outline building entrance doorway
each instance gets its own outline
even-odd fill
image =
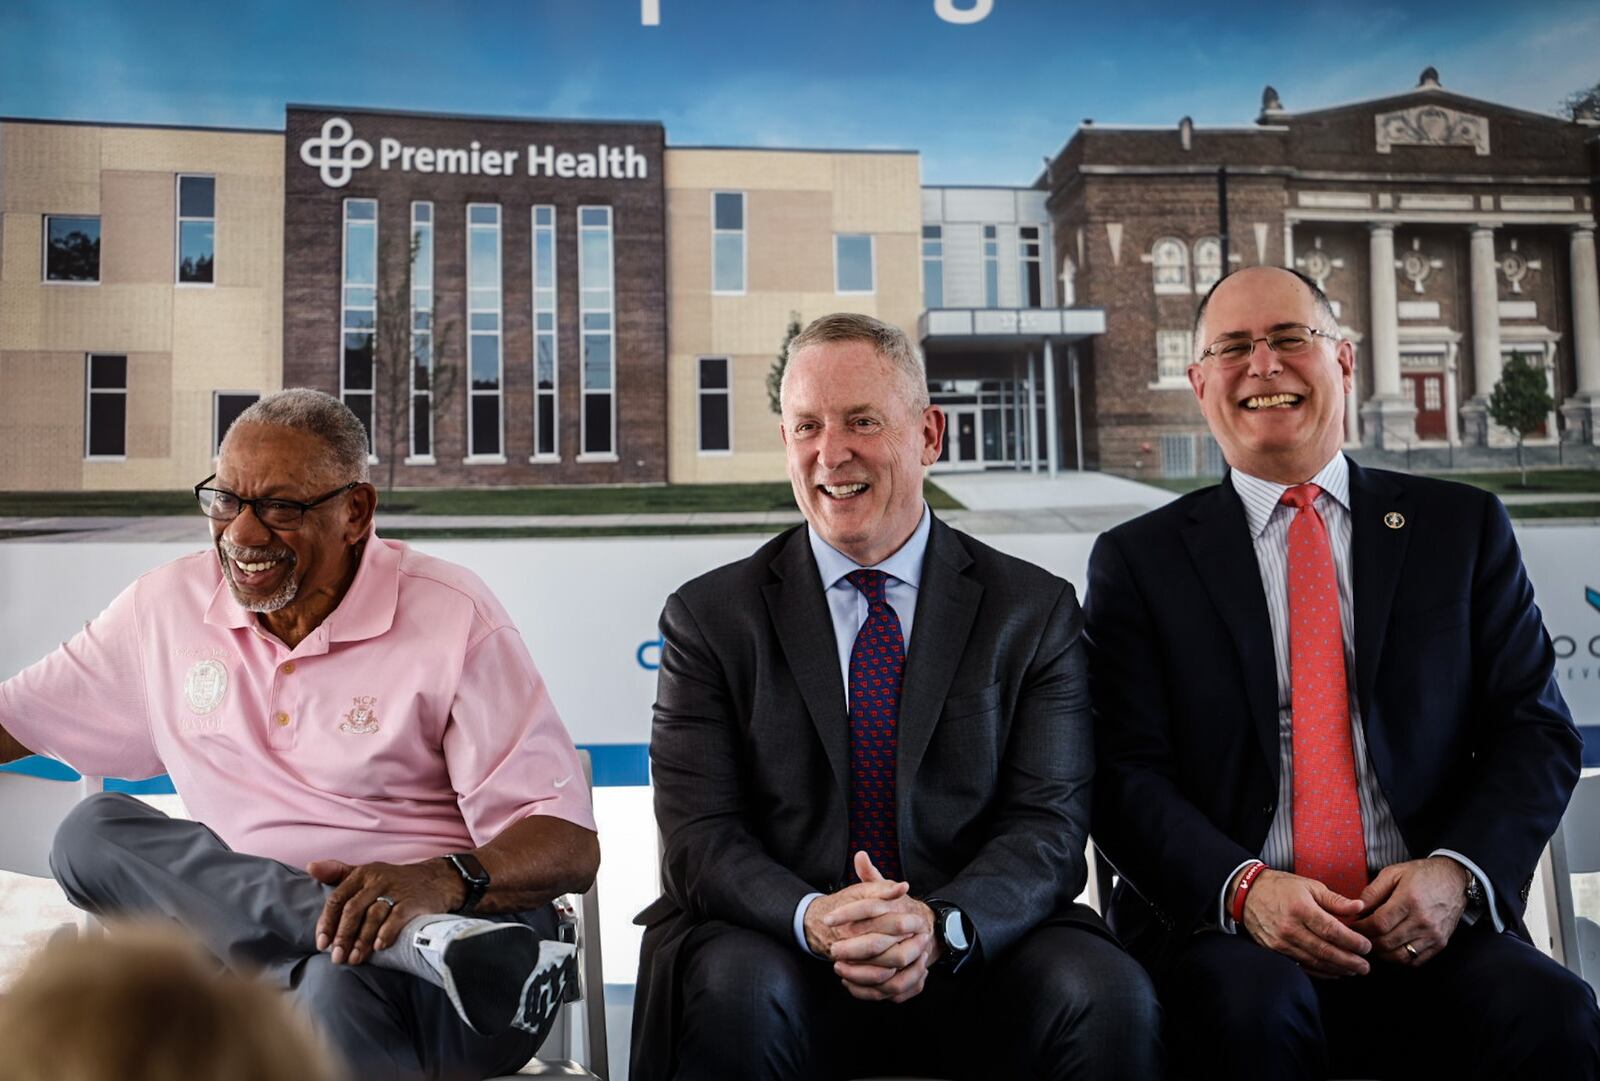
[[[942,406],[947,418],[945,437],[939,461],[946,469],[983,469],[985,462],[983,451],[983,423],[982,410],[977,405],[963,406]]]
[[[1413,398],[1416,409],[1415,427],[1417,438],[1423,440],[1442,440],[1446,438],[1447,430],[1443,396],[1444,376],[1442,372],[1420,372],[1412,374],[1405,374],[1402,378]]]

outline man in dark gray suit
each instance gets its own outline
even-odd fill
[[[793,339],[782,389],[782,431],[795,497],[808,522],[775,538],[750,557],[689,582],[667,601],[651,751],[666,893],[646,910],[631,1073],[636,1078],[821,1078],[919,1070],[947,1077],[1157,1077],[1157,1012],[1150,984],[1092,911],[1073,902],[1085,883],[1084,851],[1093,759],[1079,608],[1071,585],[1037,567],[1001,554],[937,521],[922,499],[923,472],[939,456],[945,417],[929,403],[922,360],[901,331],[861,315],[828,315]]]

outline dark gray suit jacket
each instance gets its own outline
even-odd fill
[[[668,599],[660,624],[664,640],[651,745],[656,812],[663,839],[664,894],[637,918],[646,927],[634,1020],[634,1075],[642,1081],[669,1076],[678,1020],[677,967],[686,936],[711,920],[752,928],[793,946],[793,912],[806,893],[839,889],[848,876],[849,726],[835,635],[806,531],[800,526],[771,540],[752,556],[691,581]],[[1093,754],[1079,603],[1070,584],[1033,565],[1003,554],[933,519],[907,656],[898,738],[897,811],[902,867],[915,895],[946,898],[971,916],[983,955],[996,956],[1045,922],[1070,921],[1107,934],[1097,915],[1073,901],[1083,887]]]

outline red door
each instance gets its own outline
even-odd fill
[[[1403,380],[1409,385],[1417,410],[1415,424],[1417,437],[1423,440],[1446,439],[1446,421],[1443,398],[1443,373],[1417,373],[1403,376]]]

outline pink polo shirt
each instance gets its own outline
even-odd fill
[[[540,675],[505,610],[471,571],[373,535],[348,593],[325,621],[292,651],[233,600],[213,550],[185,556],[140,577],[68,643],[0,686],[0,723],[29,749],[59,758],[85,774],[136,778],[167,772],[192,816],[210,827],[232,848],[300,867],[312,859],[409,862],[478,846],[529,814],[553,815],[593,831],[595,824],[581,765]]]

